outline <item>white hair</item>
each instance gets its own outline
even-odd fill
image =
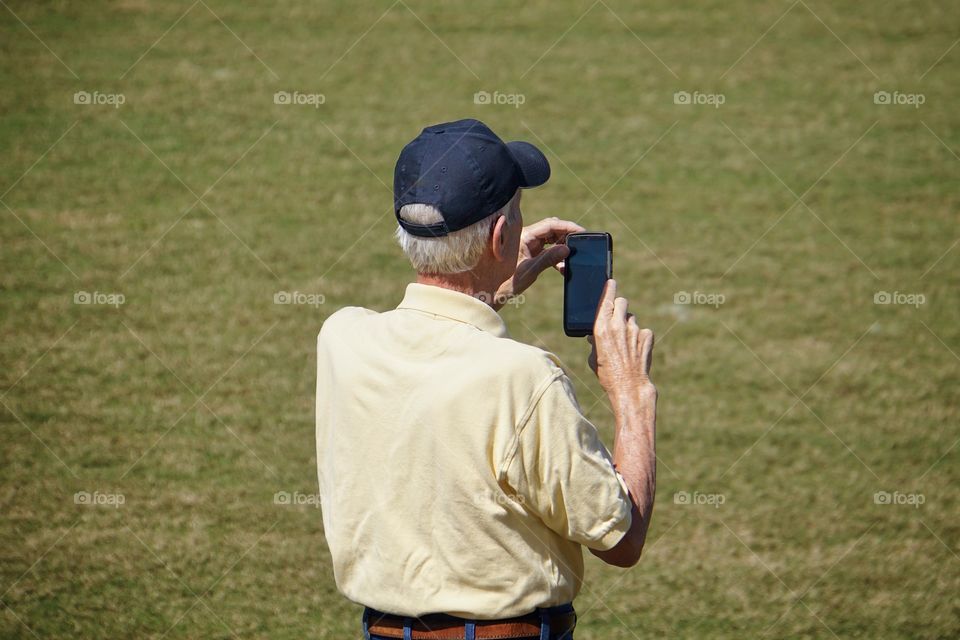
[[[499,216],[506,216],[509,223],[516,220],[519,209],[515,204],[518,199],[516,193],[513,198],[499,210],[469,226],[440,237],[424,237],[416,236],[397,226],[396,238],[402,250],[418,273],[435,275],[461,273],[476,267],[489,240],[492,227]],[[419,224],[432,224],[443,221],[441,212],[433,206],[424,204],[408,204],[401,208],[399,214],[404,221]]]

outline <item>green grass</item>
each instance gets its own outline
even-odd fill
[[[478,116],[507,138],[529,139],[548,148],[555,175],[547,186],[524,197],[525,220],[560,215],[615,235],[615,272],[636,314],[659,334],[654,371],[660,397],[659,494],[645,559],[629,572],[607,567],[589,556],[577,638],[946,638],[960,636],[960,510],[957,496],[960,426],[960,305],[958,64],[958,10],[952,3],[627,2],[281,3],[7,2],[0,15],[0,273],[0,420],[4,433],[0,471],[0,637],[357,638],[359,609],[336,594],[318,509],[274,505],[275,491],[316,492],[313,434],[314,339],[324,318],[341,306],[393,307],[412,276],[393,241],[390,185],[396,154],[425,124]],[[581,403],[612,445],[612,414],[586,364],[585,344],[561,335],[559,279],[545,276],[505,317],[514,337],[557,352],[575,379]],[[321,107],[274,105],[276,90],[325,94]],[[474,105],[478,90],[524,94],[522,107]],[[877,90],[924,94],[922,107],[875,105]],[[277,290],[324,294],[320,307],[274,305]],[[75,91],[124,94],[122,107],[74,105]],[[124,294],[120,308],[73,304],[76,291]],[[77,491],[124,495],[120,508],[75,505]],[[724,94],[722,107],[675,105],[679,91]],[[877,291],[924,294],[921,307],[873,304]],[[723,294],[721,307],[674,305],[679,291]],[[919,508],[874,504],[878,490],[925,496]],[[674,504],[680,491],[724,495],[722,507]]]

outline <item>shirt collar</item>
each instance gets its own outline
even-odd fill
[[[409,283],[406,289],[405,296],[397,308],[417,310],[468,324],[499,337],[509,337],[506,326],[501,317],[493,308],[480,300],[464,293],[442,287],[417,283]]]

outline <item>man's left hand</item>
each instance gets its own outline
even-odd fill
[[[564,268],[563,262],[570,251],[564,243],[567,234],[585,231],[583,227],[573,222],[551,217],[522,228],[517,267],[513,277],[504,282],[498,289],[493,308],[498,310],[507,302],[527,289],[543,271],[550,267],[555,267],[562,275]]]

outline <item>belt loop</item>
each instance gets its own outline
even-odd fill
[[[404,617],[403,640],[412,640],[412,618],[408,617]]]
[[[544,609],[540,609],[539,611],[541,623],[540,640],[550,640],[550,615],[548,611]]]
[[[471,620],[465,621],[465,640],[475,640],[475,621]]]

